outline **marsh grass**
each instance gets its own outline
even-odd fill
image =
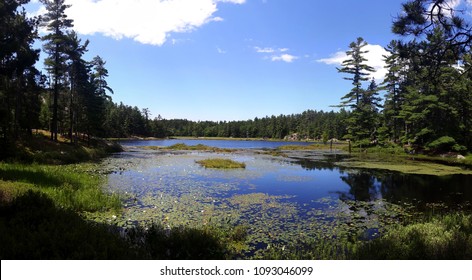
[[[395,225],[381,238],[360,244],[357,251],[353,254],[355,258],[366,259],[472,259],[472,214],[458,212],[441,215],[437,215],[430,217],[418,222],[406,225]]]
[[[288,260],[299,259],[334,259],[338,260],[343,259],[390,260],[458,260],[463,259],[468,260],[472,258],[472,214],[459,212],[426,217],[422,220],[404,225],[399,224],[393,225],[380,237],[369,241],[358,239],[354,240],[343,238],[327,238],[320,235],[320,238],[294,240],[292,244],[271,246],[257,258],[268,259],[284,259]]]
[[[210,158],[212,159],[208,159],[197,161],[195,162],[206,168],[223,169],[233,169],[246,168],[246,164],[241,162],[238,162],[230,159],[216,158]]]
[[[126,231],[121,228],[102,223],[98,223],[85,220],[74,211],[58,207],[48,196],[40,192],[29,190],[8,203],[0,205],[0,238],[2,245],[0,256],[1,260],[16,259],[26,259],[30,260],[43,259],[121,259],[125,260],[132,259],[187,259],[191,260],[208,259],[224,259],[234,257],[234,247],[244,239],[245,232],[242,228],[228,229],[224,230],[216,227],[195,228],[177,227],[171,229],[158,224],[152,224],[145,227],[137,226]]]
[[[105,193],[102,188],[105,178],[99,174],[94,174],[89,170],[91,166],[86,164],[80,165],[53,166],[36,164],[30,165],[15,163],[0,163],[0,192],[9,197],[8,200],[29,190],[40,192],[48,196],[60,207],[71,209],[77,211],[95,211],[108,210],[112,209],[117,211],[121,209],[121,202],[118,195]]]

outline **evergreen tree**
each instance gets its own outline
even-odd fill
[[[69,115],[69,137],[73,142],[73,139],[77,140],[79,128],[83,123],[85,118],[83,108],[85,99],[91,90],[90,79],[90,66],[82,57],[87,52],[88,40],[83,44],[81,42],[76,33],[73,31],[67,33],[67,38],[65,51],[68,60],[67,69],[67,76],[69,80],[69,102],[67,107]]]
[[[86,96],[86,103],[88,122],[88,127],[87,129],[88,135],[92,134],[102,136],[105,134],[103,130],[103,120],[105,116],[106,101],[112,98],[107,93],[107,91],[113,94],[113,90],[108,85],[106,79],[108,76],[108,71],[105,66],[106,62],[99,56],[96,56],[91,63],[93,70],[91,77],[91,81],[94,89]],[[129,127],[133,126],[142,126],[144,125],[140,118],[136,118],[130,122],[129,118],[126,124],[129,128],[127,132],[137,130]],[[135,111],[132,115],[136,115]],[[138,135],[142,135],[142,133],[138,133]],[[138,116],[141,116],[140,111]]]
[[[427,36],[427,40],[418,43],[412,42],[408,45],[409,61],[409,69],[407,75],[407,83],[405,87],[405,101],[399,115],[405,120],[406,128],[404,141],[410,144],[414,144],[425,147],[444,136],[455,138],[458,130],[458,112],[455,103],[456,98],[455,94],[454,85],[457,81],[457,70],[454,66],[457,62],[457,58],[455,50],[446,50],[450,47],[446,44],[446,39],[442,30],[438,27],[434,33]]]
[[[34,66],[39,57],[39,50],[33,49],[34,40],[37,36],[37,29],[38,23],[37,18],[27,18],[25,10],[21,6],[29,2],[28,0],[19,1],[5,0],[0,5],[0,135],[7,140],[20,137],[20,131],[25,129],[31,134],[32,127],[38,122],[39,114],[39,96],[40,90],[39,86],[41,76]]]
[[[386,91],[383,113],[384,121],[382,129],[382,137],[386,140],[392,141],[399,144],[401,135],[404,130],[404,122],[400,117],[400,112],[405,100],[404,93],[405,77],[408,66],[407,60],[401,57],[400,53],[399,42],[394,40],[390,42],[386,49],[389,53],[389,55],[384,57],[386,65],[387,73],[382,84],[383,87]]]
[[[354,109],[358,107],[364,91],[362,88],[362,82],[369,80],[369,75],[376,70],[364,63],[368,60],[363,55],[369,52],[362,49],[367,46],[367,42],[365,42],[363,38],[359,37],[356,41],[350,44],[350,49],[346,53],[348,59],[342,62],[342,68],[338,68],[338,72],[341,73],[349,74],[349,77],[344,77],[344,79],[352,81],[353,88],[351,89],[349,93],[342,97],[342,101],[341,106],[348,106]]]
[[[51,132],[51,139],[57,142],[58,126],[59,95],[62,88],[62,80],[63,80],[66,67],[66,52],[65,48],[67,39],[66,35],[66,31],[73,26],[73,21],[67,18],[65,11],[71,5],[64,5],[65,0],[40,0],[45,6],[47,13],[42,18],[42,24],[50,33],[41,38],[45,42],[43,46],[44,51],[49,55],[45,60],[45,64],[48,71],[52,76],[53,83],[52,87],[53,93],[52,111]]]
[[[364,141],[368,143],[375,139],[375,135],[377,123],[374,122],[377,113],[378,99],[377,86],[373,80],[368,89],[364,90],[362,83],[369,80],[369,75],[376,70],[364,63],[368,60],[364,56],[368,51],[362,50],[368,44],[362,38],[358,38],[357,41],[350,44],[350,49],[346,53],[349,58],[342,63],[342,68],[338,69],[338,72],[351,75],[351,77],[344,77],[344,79],[352,81],[353,88],[343,98],[340,106],[344,107],[348,106],[352,109],[352,113],[347,121],[348,127],[348,134],[343,137],[350,139],[360,143]]]

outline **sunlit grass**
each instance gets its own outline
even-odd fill
[[[437,215],[419,222],[403,226],[401,225],[395,225],[382,237],[372,241],[361,244],[356,253],[356,258],[371,259],[470,259],[472,255],[472,215],[458,212],[460,213],[453,213],[442,216]]]
[[[121,202],[118,195],[108,194],[103,191],[102,186],[105,179],[104,177],[90,169],[92,165],[65,165],[61,166],[35,165],[0,163],[0,190],[10,201],[12,197],[22,194],[27,190],[37,191],[45,194],[55,202],[59,207],[71,209],[78,211],[96,211],[113,209],[117,210],[121,208]]]

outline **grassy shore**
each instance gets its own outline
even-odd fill
[[[373,147],[364,149],[352,148],[348,158],[336,163],[338,166],[354,168],[369,169],[377,169],[401,172],[407,174],[411,174],[434,175],[439,176],[455,174],[463,174],[472,175],[472,154],[468,154],[465,158],[458,159],[456,155],[436,155],[414,154],[408,154],[401,147]],[[274,155],[286,155],[283,151],[316,151],[341,150],[348,155],[349,147],[347,143],[342,142],[337,144],[315,144],[304,146],[290,145],[278,147],[274,152]]]

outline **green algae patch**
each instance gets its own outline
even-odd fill
[[[242,168],[242,169],[246,168],[246,164],[241,162],[238,162],[230,159],[216,158],[211,158],[213,159],[208,159],[197,161],[195,162],[206,168],[225,169],[237,169]]]
[[[450,166],[441,164],[424,162],[416,161],[392,162],[384,161],[360,161],[354,160],[352,161],[340,162],[336,164],[339,166],[351,168],[376,169],[395,171],[407,174],[429,175],[442,176],[457,174],[472,175],[472,170],[468,170],[457,166]]]

